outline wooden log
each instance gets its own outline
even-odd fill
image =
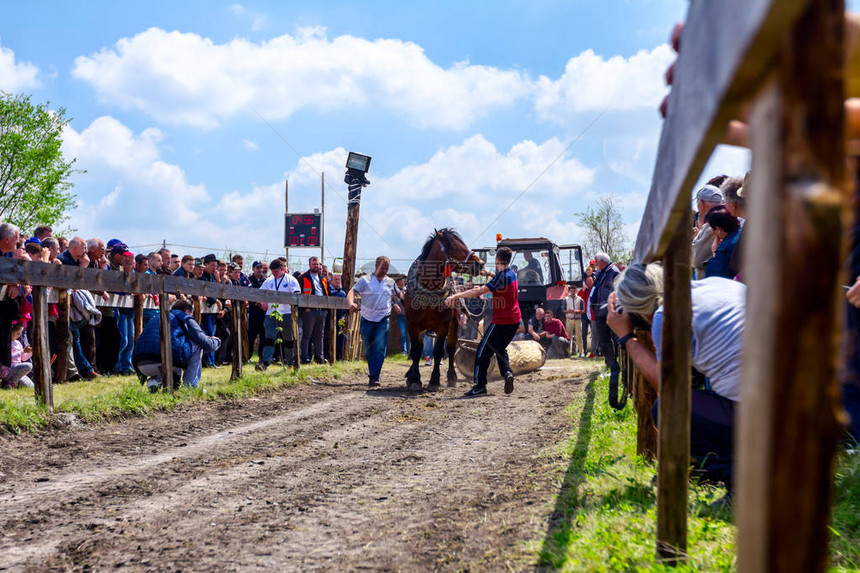
[[[637,454],[650,461],[656,459],[657,449],[657,429],[653,418],[652,409],[657,399],[657,395],[653,388],[638,369],[634,368],[631,378],[633,387],[631,391],[637,415]],[[650,331],[644,330],[636,330],[635,335],[649,351],[654,351],[654,346]]]
[[[850,209],[844,157],[843,64],[843,33],[844,7],[841,2],[815,0],[790,37],[786,38],[773,76],[755,103],[751,124],[753,167],[745,229],[744,273],[748,284],[746,322],[743,378],[737,435],[737,507],[738,572],[821,572],[828,569],[828,522],[831,502],[833,458],[841,428],[837,422],[838,394],[836,366],[840,357],[837,337],[845,303],[840,272]],[[797,280],[814,275],[814,281]]]
[[[661,374],[658,421],[659,425],[657,497],[657,559],[667,564],[674,565],[687,561],[687,508],[690,438],[691,360],[691,329],[692,321],[691,298],[691,250],[692,228],[685,220],[678,228],[664,259],[665,291],[662,339]]]
[[[539,370],[546,362],[546,352],[539,343],[533,340],[512,341],[507,348],[511,369],[516,376]],[[471,380],[474,376],[475,363],[479,341],[473,341],[461,340],[454,358],[456,368],[466,379]],[[500,380],[496,359],[492,358],[488,371],[488,380]]]
[[[243,355],[243,339],[241,331],[241,302],[235,299],[232,303],[232,317],[233,339],[231,381],[242,377]]]
[[[32,290],[33,306],[33,324],[32,335],[33,363],[35,390],[35,397],[37,401],[46,405],[49,413],[53,413],[53,402],[51,368],[51,356],[48,335],[48,306],[47,293],[48,287],[36,286]]]
[[[168,388],[173,394],[173,365],[170,320],[169,299],[167,291],[162,291],[159,301],[160,338],[161,346],[162,370],[162,388]]]
[[[55,360],[56,369],[55,367],[56,381],[59,383],[65,382],[68,377],[68,365],[71,337],[69,323],[69,316],[70,302],[67,289],[56,289],[58,300],[57,305],[58,313],[58,317],[55,322],[55,326],[57,341],[57,357]]]

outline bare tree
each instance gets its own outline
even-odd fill
[[[613,261],[620,261],[627,257],[628,251],[628,240],[624,232],[619,199],[612,194],[599,197],[594,207],[590,206],[583,212],[574,213],[585,232],[583,247],[584,251],[592,255],[600,251],[606,252]]]

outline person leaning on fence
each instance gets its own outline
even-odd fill
[[[314,361],[321,364],[325,362],[324,340],[325,324],[329,312],[323,308],[303,308],[300,313],[302,326],[301,349],[301,359],[303,363],[311,363],[311,344],[313,344]],[[330,296],[328,281],[321,274],[321,267],[318,257],[313,256],[308,259],[309,269],[298,279],[303,295]]]
[[[495,264],[496,273],[487,284],[446,297],[445,305],[453,308],[456,299],[477,297],[492,292],[492,322],[485,332],[476,352],[473,387],[464,394],[468,397],[487,395],[487,374],[492,356],[496,356],[500,374],[504,377],[504,394],[511,394],[514,389],[514,376],[511,370],[508,357],[507,348],[522,324],[522,317],[519,305],[517,275],[509,266],[513,255],[509,247],[501,247],[496,251]]]
[[[215,352],[220,346],[220,339],[205,335],[200,326],[193,318],[193,304],[184,300],[178,300],[172,305],[170,313],[170,329],[174,388],[180,376],[184,385],[191,388],[198,387],[202,371],[202,356],[204,352]],[[154,320],[147,324],[135,343],[132,361],[137,372],[143,377],[148,378],[147,387],[154,393],[161,385],[162,372],[161,353],[160,320]]]
[[[259,361],[255,368],[260,371],[266,370],[272,361],[276,340],[281,339],[284,343],[293,341],[292,314],[291,305],[276,303],[257,303],[266,313],[264,321],[264,338]],[[301,294],[301,288],[297,280],[287,272],[286,262],[279,258],[272,261],[269,265],[272,275],[260,286],[260,290],[270,290],[276,292]],[[292,345],[284,345],[288,357],[292,355]],[[289,358],[285,358],[285,364],[290,362]],[[280,320],[274,314],[276,310],[279,316]],[[293,357],[296,361],[300,357]]]
[[[351,311],[358,311],[358,306],[355,302],[355,294],[361,295],[360,330],[369,372],[369,386],[374,387],[380,386],[379,378],[386,354],[389,329],[389,319],[392,309],[392,302],[395,291],[395,282],[386,276],[391,262],[388,257],[382,256],[376,258],[374,274],[361,277],[346,296]]]
[[[342,360],[344,351],[346,335],[345,334],[345,319],[347,315],[347,310],[336,310],[337,327],[336,336],[336,360]],[[331,297],[346,298],[347,294],[342,287],[342,276],[339,274],[331,274],[329,288]]]
[[[746,286],[719,276],[691,282],[692,318],[692,366],[708,378],[710,390],[691,389],[690,446],[691,462],[704,479],[724,482],[730,500],[733,489],[733,439],[735,408],[740,399],[743,346],[742,342],[745,319]],[[658,262],[646,266],[637,263],[632,265],[615,280],[616,291],[609,299],[608,323],[638,369],[659,395],[663,310],[663,268]],[[647,349],[633,334],[633,316],[650,325],[656,353]],[[656,403],[652,412],[656,422],[658,409]]]

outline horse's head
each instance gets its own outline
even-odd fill
[[[436,238],[440,244],[442,252],[451,268],[452,272],[467,273],[473,275],[478,275],[484,265],[484,261],[468,247],[458,233],[452,229],[435,230]]]

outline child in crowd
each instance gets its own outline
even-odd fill
[[[32,370],[32,365],[29,361],[32,355],[32,349],[29,345],[25,347],[22,344],[20,339],[24,329],[24,323],[17,322],[12,325],[11,335],[12,339],[11,344],[11,366],[3,380],[3,387],[8,388],[22,387],[33,388],[34,384],[31,379],[27,376]]]

